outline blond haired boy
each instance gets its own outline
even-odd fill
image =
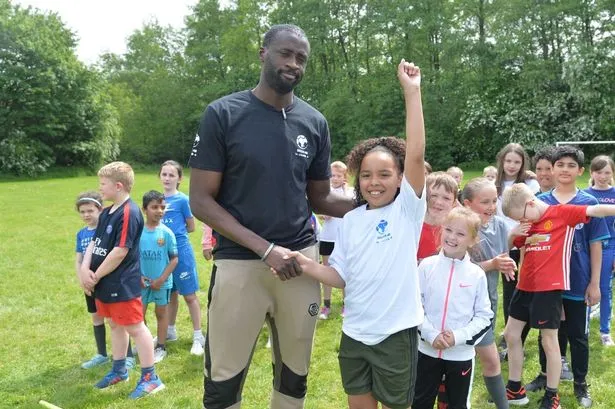
[[[133,400],[162,390],[165,386],[154,371],[154,351],[152,337],[144,323],[143,310],[141,299],[141,283],[139,243],[144,224],[143,218],[138,205],[130,199],[130,192],[134,183],[134,173],[129,164],[122,162],[113,162],[102,167],[98,172],[100,188],[103,200],[113,201],[112,206],[105,208],[101,214],[93,239],[86,249],[80,271],[81,284],[86,293],[94,295],[98,314],[108,319],[111,330],[111,341],[113,357],[113,365],[111,371],[94,386],[100,390],[129,379],[126,364],[126,354],[129,336],[133,338],[139,351],[142,375],[133,392],[128,396]]]

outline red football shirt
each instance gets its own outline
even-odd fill
[[[420,260],[438,253],[440,246],[441,230],[441,226],[437,225],[431,225],[423,222],[417,253],[417,258],[420,262]]]
[[[525,253],[521,267],[517,288],[524,291],[533,292],[560,290],[569,290],[570,259],[574,235],[575,225],[588,223],[590,218],[586,215],[587,206],[567,205],[550,205],[539,221],[532,224],[527,236],[519,236],[514,241],[514,245],[519,248],[525,247]]]

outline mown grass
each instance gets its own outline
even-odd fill
[[[157,368],[168,388],[161,393],[135,403],[126,398],[136,381],[139,372],[131,372],[131,381],[101,393],[91,386],[108,370],[109,366],[85,371],[78,365],[95,353],[91,325],[73,269],[75,233],[82,225],[73,207],[74,199],[79,192],[97,187],[97,178],[91,175],[72,178],[25,181],[7,181],[0,184],[0,287],[0,408],[38,408],[38,401],[42,398],[63,408],[201,408],[203,360],[190,355],[190,322],[185,306],[181,305],[178,323],[180,341],[168,345],[169,355]],[[337,352],[341,328],[339,293],[334,291],[334,312],[330,320],[318,323],[310,374],[306,407],[312,409],[344,408],[346,403],[338,371]],[[596,322],[592,322],[590,375],[588,379],[597,408],[615,408],[615,396],[611,388],[615,383],[615,371],[610,363],[615,360],[615,349],[607,350],[600,345]],[[267,409],[271,385],[270,351],[265,348],[266,335],[263,331],[259,339],[244,391],[244,409]],[[198,259],[201,287],[200,297],[205,318],[206,293],[211,265],[199,256],[199,236],[196,232],[190,237]],[[161,188],[156,174],[138,173],[133,196],[138,203],[144,191]],[[536,336],[532,333],[527,348],[527,366],[525,380],[529,381],[538,372]],[[488,409],[487,398],[481,377],[476,375],[472,399],[474,408]],[[567,409],[576,407],[570,382],[562,385],[562,406]],[[537,407],[538,395],[532,395],[531,407]],[[474,176],[479,172],[466,172],[466,178]],[[180,189],[187,192],[187,182]],[[156,321],[151,314],[149,320],[152,324]]]

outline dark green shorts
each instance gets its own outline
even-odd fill
[[[378,344],[371,346],[366,345],[349,337],[342,332],[339,354],[340,370],[344,389],[347,395],[359,395],[366,394],[371,392],[375,399],[392,409],[407,409],[413,401],[418,353],[418,340],[417,327],[394,333]]]

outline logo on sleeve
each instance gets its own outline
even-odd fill
[[[307,137],[301,134],[297,136],[296,141],[297,149],[295,155],[301,157],[305,158],[309,158],[309,151],[307,150],[308,146],[308,141]]]
[[[390,240],[392,238],[392,234],[388,230],[387,232],[388,222],[382,218],[376,227],[377,236],[376,239],[376,243],[379,243]]]
[[[197,155],[197,149],[200,142],[200,137],[197,133],[196,135],[192,146],[191,156],[196,157]]]

